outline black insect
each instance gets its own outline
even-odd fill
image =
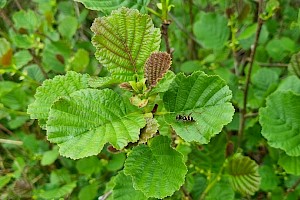
[[[177,121],[190,122],[195,122],[194,118],[191,116],[190,117],[190,113],[189,115],[185,116],[187,115],[177,115],[176,118]]]

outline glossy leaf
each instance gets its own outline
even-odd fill
[[[144,76],[144,64],[152,52],[158,51],[160,43],[160,32],[158,28],[154,28],[151,18],[147,15],[140,14],[137,10],[125,8],[121,8],[112,12],[110,16],[95,19],[91,29],[95,34],[92,39],[92,43],[96,48],[96,57],[102,65],[103,64],[110,71],[112,78],[116,80],[120,83],[121,82],[135,81],[136,74],[141,80]]]
[[[268,144],[273,147],[282,149],[290,156],[300,156],[300,139],[299,134],[300,126],[299,128],[300,120],[300,103],[300,94],[296,94],[291,91],[278,91],[269,96],[267,99],[265,108],[261,108],[259,112],[260,114],[260,123],[262,126],[262,135],[268,140]]]
[[[228,87],[222,79],[217,76],[209,76],[202,72],[198,71],[187,77],[183,73],[178,74],[171,84],[168,91],[164,94],[163,98],[164,106],[169,113],[164,116],[166,120],[174,129],[178,135],[188,142],[195,141],[204,144],[208,143],[212,137],[220,132],[224,125],[228,124],[232,119],[234,112],[234,108],[230,102],[232,94]],[[178,119],[178,116],[192,117],[194,121]]]
[[[63,97],[58,100],[52,105],[47,123],[47,132],[48,140],[53,143],[57,143],[60,148],[60,154],[73,159],[77,159],[98,154],[106,143],[110,143],[117,149],[122,149],[130,142],[135,142],[139,139],[140,129],[145,126],[145,120],[142,113],[129,113],[123,100],[117,93],[109,89],[100,90],[92,89],[84,89],[72,93],[69,97]]]
[[[64,76],[57,76],[53,79],[44,81],[42,86],[37,89],[35,96],[35,101],[29,105],[27,111],[30,115],[32,119],[38,119],[40,124],[44,128],[46,128],[46,121],[48,118],[48,114],[52,105],[59,97],[63,96],[67,96],[74,92],[78,90],[83,89],[88,87],[88,83],[89,75],[82,75],[75,72],[70,71]]]
[[[143,144],[136,147],[131,151],[125,163],[125,174],[131,176],[133,181],[133,185],[135,189],[140,190],[144,193],[146,197],[163,198],[172,195],[175,191],[179,189],[184,182],[185,176],[187,172],[187,168],[183,162],[183,158],[181,154],[172,148],[170,146],[170,139],[164,136],[158,136],[148,141],[148,146]]]
[[[114,200],[130,200],[134,199],[143,200],[149,199],[139,190],[134,189],[132,180],[131,176],[126,176],[122,170],[116,177],[115,180],[115,185],[113,189],[112,195]]]
[[[237,154],[232,157],[229,160],[227,167],[228,172],[230,181],[233,188],[241,193],[245,195],[252,195],[259,189],[260,181],[260,177],[258,171],[258,165],[252,160],[248,157],[240,155],[241,154]]]

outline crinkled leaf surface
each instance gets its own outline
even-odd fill
[[[144,64],[152,52],[158,51],[160,44],[160,30],[154,27],[153,23],[150,17],[139,13],[138,10],[125,8],[124,7],[112,12],[110,16],[95,19],[91,29],[95,34],[92,39],[92,43],[96,47],[96,51],[95,55],[101,64],[108,68],[111,74],[111,76],[119,82],[135,81],[134,75],[136,74],[142,79],[144,75]]]
[[[125,7],[134,8],[138,9],[142,11],[146,10],[147,5],[148,5],[150,0],[75,0],[75,1],[83,3],[86,8],[93,10],[98,10],[106,14],[120,7]]]
[[[243,194],[248,195],[252,195],[259,189],[260,181],[260,177],[258,171],[258,165],[252,160],[248,157],[240,155],[241,154],[237,154],[232,157],[229,160],[227,167],[231,184],[235,190],[236,190]]]
[[[51,80],[47,80],[43,82],[42,86],[37,89],[35,96],[35,101],[29,105],[27,111],[30,115],[32,119],[38,119],[40,124],[42,128],[46,128],[46,122],[51,105],[60,97],[65,96],[69,96],[71,93],[81,89],[87,88],[88,84],[89,76],[87,75],[82,75],[75,72],[70,71],[64,76],[57,76]]]
[[[47,123],[47,132],[48,140],[54,143],[57,143],[60,148],[61,155],[75,159],[81,158],[98,154],[107,142],[111,143],[116,149],[121,149],[130,142],[134,142],[139,139],[140,129],[145,126],[145,120],[142,113],[129,113],[124,102],[120,96],[112,90],[108,89],[101,90],[93,89],[84,89],[73,93],[68,97],[64,97],[55,102],[50,111]]]
[[[217,76],[209,76],[202,72],[198,71],[187,77],[183,73],[178,74],[163,97],[164,106],[170,113],[165,115],[166,120],[174,129],[178,135],[188,142],[195,141],[204,144],[208,143],[212,137],[221,131],[224,125],[228,124],[232,119],[234,112],[234,108],[230,102],[232,94],[229,88],[221,78]],[[185,121],[176,119],[177,115],[194,117],[192,118],[196,121]]]
[[[279,160],[278,159],[278,164],[283,167],[284,170],[288,173],[296,175],[300,175],[300,156],[289,156],[285,154],[281,154]]]
[[[296,94],[291,91],[277,91],[268,97],[266,103],[266,107],[260,109],[260,123],[262,126],[262,135],[268,140],[268,144],[273,147],[282,149],[290,156],[300,156],[300,102],[300,94]]]
[[[177,151],[170,147],[170,138],[163,136],[158,136],[148,141],[148,146],[143,144],[136,147],[130,153],[125,163],[125,174],[131,176],[134,184],[134,188],[140,190],[148,197],[163,198],[172,195],[175,191],[179,189],[184,182],[185,176],[187,172],[187,168],[183,162],[183,156]]]
[[[116,176],[115,181],[115,185],[113,189],[112,195],[114,200],[134,200],[132,199],[143,200],[148,199],[141,191],[137,190],[134,189],[132,179],[130,176],[126,176],[123,171]]]

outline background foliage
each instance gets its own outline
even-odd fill
[[[300,2],[291,0],[267,0],[260,7],[258,1],[250,0],[182,0],[160,1],[153,0],[121,1],[96,1],[82,0],[71,1],[55,0],[35,0],[31,1],[1,0],[0,5],[0,150],[0,199],[56,199],[60,198],[81,199],[97,199],[100,195],[104,199],[144,199],[148,197],[172,199],[275,199],[297,199],[300,195],[299,180],[300,170],[300,79],[299,51],[300,47]],[[159,135],[145,143],[132,148],[132,152],[123,151],[117,153],[107,142],[120,149],[138,139],[138,133],[127,138],[105,136],[101,144],[95,144],[102,135],[95,135],[94,128],[106,123],[117,124],[120,130],[115,133],[133,132],[118,124],[131,123],[130,129],[137,130],[149,123],[134,105],[129,108],[129,94],[122,91],[115,83],[133,81],[134,73],[141,80],[143,76],[143,66],[152,51],[172,51],[172,72],[167,72],[150,94],[162,93],[160,101],[168,112],[152,121],[155,130],[159,127]],[[121,66],[130,56],[123,43],[115,44],[121,48],[117,53],[125,55],[123,61],[106,49],[112,44],[102,42],[97,26],[114,23],[116,19],[107,17],[95,22],[94,28],[90,29],[95,18],[107,16],[114,12],[120,21],[127,18],[113,11],[122,6],[138,9],[144,15],[134,23],[143,24],[147,27],[138,31],[133,43],[139,42],[145,30],[149,30],[141,56],[137,46],[132,46],[136,62],[132,63],[135,71],[126,70],[118,71],[108,62],[112,59]],[[82,138],[69,142],[70,136],[60,137],[65,125],[78,125],[74,132],[84,129],[91,130]],[[197,123],[183,124],[175,119],[179,112],[188,116],[192,110]],[[168,27],[169,48],[165,42],[164,31],[160,42],[159,27],[170,19]],[[107,33],[114,30],[114,26],[106,28],[103,36],[119,42],[121,38]],[[80,112],[79,118],[69,118],[68,114],[77,114],[79,106],[84,107],[88,101],[87,112]],[[158,145],[171,156],[164,159],[165,166],[159,158]],[[101,104],[113,109],[102,113],[104,119],[90,113],[100,112]],[[198,102],[189,102],[187,97],[191,94],[199,94]],[[208,98],[217,99],[222,103],[213,102],[210,108],[205,107]],[[101,96],[110,96],[116,101],[106,102]],[[66,90],[70,96],[56,101]],[[176,179],[172,176],[174,165],[178,168]],[[107,86],[115,91],[92,89]],[[220,126],[212,126],[207,119],[212,119]],[[173,129],[180,137],[169,137]],[[89,123],[77,124],[83,119],[88,119]],[[205,137],[191,133],[206,132]],[[142,158],[156,158],[152,163]],[[234,107],[235,113],[230,124],[230,118]],[[133,11],[132,16],[139,16],[139,12]],[[184,99],[174,102],[176,96]],[[26,108],[32,117],[40,121],[30,119]],[[60,155],[82,159],[74,160]],[[111,111],[117,113],[117,117],[111,115]],[[158,113],[166,112],[159,107]],[[148,180],[146,188],[143,180]],[[167,181],[173,184],[165,186]],[[48,136],[44,130],[47,126]],[[139,174],[141,168],[146,169]],[[162,177],[161,168],[165,173]]]

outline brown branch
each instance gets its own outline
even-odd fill
[[[7,133],[8,134],[12,135],[14,133],[1,124],[0,125],[0,129]]]
[[[264,63],[258,62],[257,64],[261,66],[268,67],[280,67],[284,68],[288,67],[288,64],[284,63]]]
[[[14,0],[16,5],[17,5],[18,9],[20,10],[24,10],[18,0]]]
[[[188,44],[190,56],[190,59],[195,59],[197,57],[195,48],[196,46],[196,45],[195,41],[191,38],[189,36]],[[190,23],[192,26],[194,23],[193,6],[193,0],[188,0],[189,7],[189,11]],[[191,28],[191,34],[193,34],[193,28]]]
[[[289,193],[296,191],[295,190],[298,186],[300,183],[300,179],[298,179],[291,188],[288,188],[285,194],[286,197]]]
[[[161,29],[162,33],[162,37],[164,38],[166,46],[166,50],[168,54],[169,53],[171,56],[172,58],[172,53],[169,41],[168,32],[168,28],[171,23],[171,21],[169,20],[165,20],[162,22]]]
[[[241,115],[239,128],[238,135],[238,147],[240,147],[242,140],[244,130],[245,126],[246,117],[247,111],[247,101],[248,93],[250,82],[251,74],[254,62],[255,55],[258,44],[259,37],[261,32],[262,24],[263,26],[263,21],[260,17],[260,15],[262,12],[262,8],[263,0],[259,0],[258,2],[257,19],[258,23],[256,32],[255,39],[254,43],[251,49],[250,59],[249,64],[249,70],[247,74],[246,79],[244,94],[243,102],[243,106],[241,110]]]
[[[192,33],[188,32],[184,26],[176,19],[176,17],[169,13],[169,17],[170,17],[172,21],[174,21],[177,27],[182,31],[191,39],[196,43],[201,46],[201,43],[196,39]]]
[[[34,61],[37,65],[41,71],[45,79],[48,79],[49,78],[47,72],[45,70],[42,66],[42,64],[35,54],[31,51],[29,51],[32,56]]]
[[[192,198],[187,190],[184,186],[180,186],[182,187],[180,188],[182,192],[183,192],[185,197],[189,200],[192,200]]]

